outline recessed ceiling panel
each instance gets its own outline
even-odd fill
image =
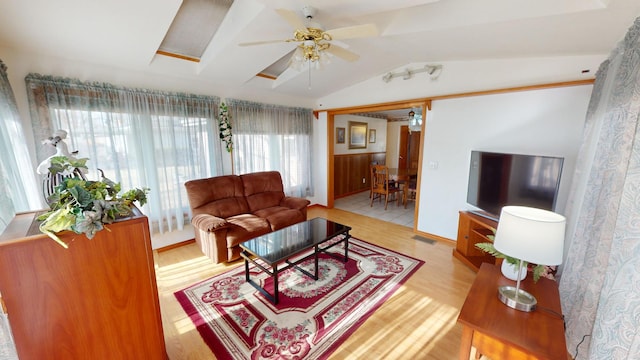
[[[234,0],[184,0],[158,51],[161,54],[187,58],[194,61],[199,61],[213,36],[222,22]]]

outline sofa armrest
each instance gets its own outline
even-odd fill
[[[280,205],[286,207],[293,209],[301,210],[305,209],[306,211],[306,207],[310,204],[310,201],[306,199],[297,197],[286,197],[281,201]]]
[[[196,228],[202,231],[212,232],[221,229],[226,228],[230,225],[225,219],[217,217],[212,215],[206,214],[198,214],[193,217],[191,221],[192,225]]]

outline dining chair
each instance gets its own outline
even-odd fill
[[[381,201],[383,195],[385,198],[385,211],[387,207],[390,195],[395,195],[399,206],[400,201],[400,197],[396,194],[402,191],[401,190],[394,181],[389,181],[389,170],[387,166],[383,165],[371,165],[371,201],[370,206],[372,207],[375,199],[377,198]]]
[[[372,161],[370,164],[370,172],[373,171],[373,166],[378,165],[378,162],[376,161]],[[369,198],[372,198],[373,196],[373,186],[371,180],[370,183],[370,189]]]
[[[407,186],[407,190],[405,193],[404,206],[406,210],[407,207],[407,203],[410,201],[416,201],[417,193],[417,182],[415,179],[411,179],[403,186]]]

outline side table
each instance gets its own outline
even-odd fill
[[[469,360],[472,346],[476,348],[478,354],[486,355],[493,360],[506,359],[512,360],[521,359],[560,359],[564,360],[568,359],[558,287],[556,282],[542,277],[537,283],[533,282],[532,275],[528,274],[526,279],[521,282],[521,288],[536,297],[538,304],[537,309],[531,312],[524,312],[508,307],[498,299],[498,287],[504,285],[514,285],[515,282],[503,277],[498,266],[483,262],[457,319],[463,326],[463,331],[459,359]]]

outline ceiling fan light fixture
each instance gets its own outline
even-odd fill
[[[422,131],[421,130],[422,126],[422,115],[420,114],[416,114],[416,113],[413,109],[409,111],[408,115],[409,125],[408,124],[409,133]]]

